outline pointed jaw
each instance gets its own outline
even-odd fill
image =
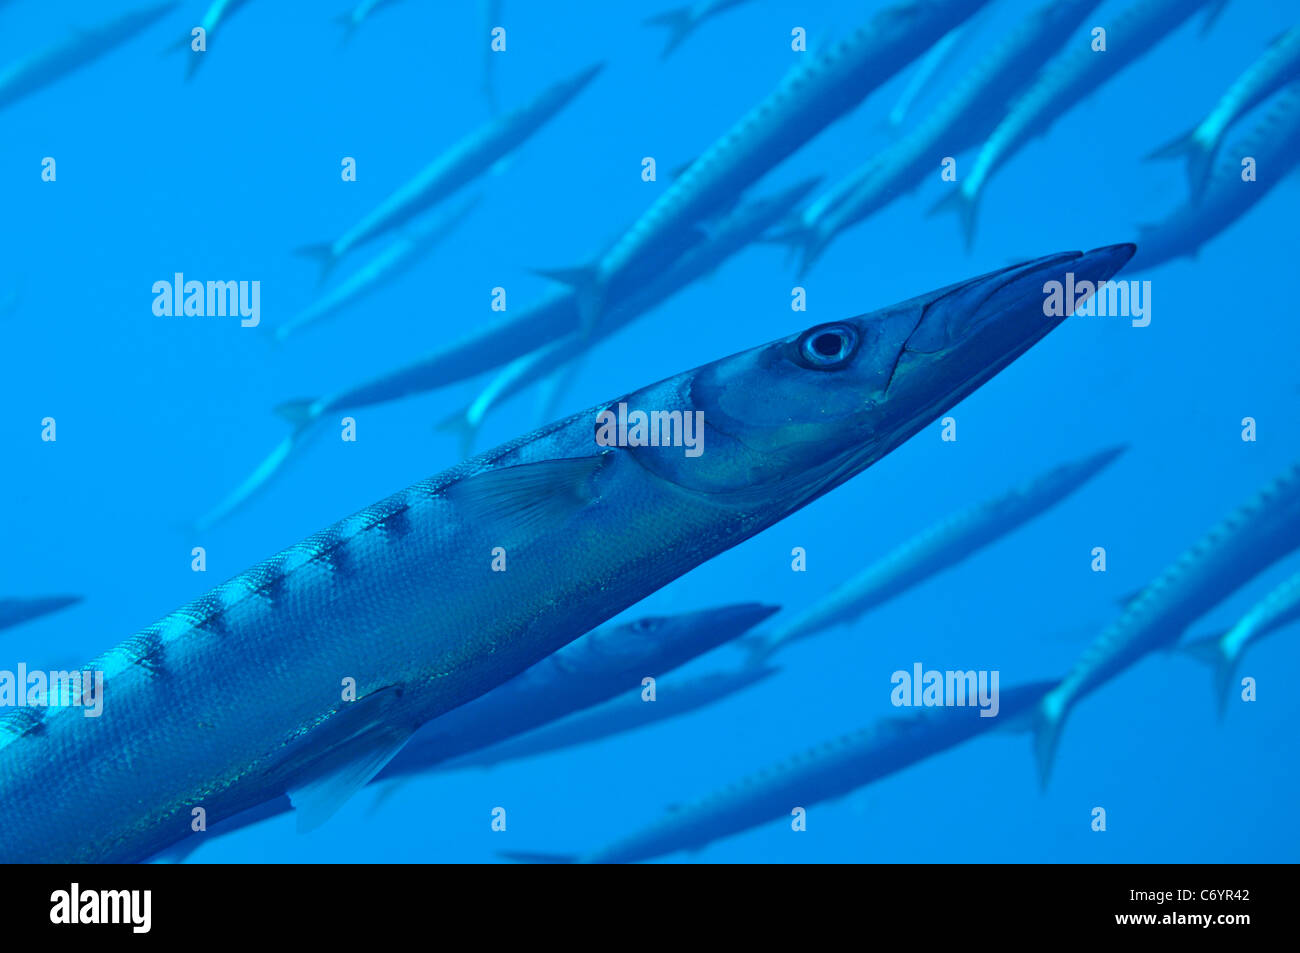
[[[1076,281],[1103,281],[1117,273],[1132,256],[1136,247],[1130,244],[1106,246],[1086,253],[1071,252],[1050,256],[991,273],[937,292],[922,308],[918,323],[907,339],[886,391],[891,399],[902,397],[907,390],[921,384],[933,391],[936,375],[950,386],[937,388],[946,404],[955,403],[998,373],[1069,316],[1047,314],[1048,282],[1064,282],[1068,273],[1073,273]]]

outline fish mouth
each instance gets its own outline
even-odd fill
[[[712,610],[712,621],[719,627],[738,635],[751,629],[779,611],[780,606],[757,603],[741,603],[722,607]]]
[[[887,394],[913,365],[941,363],[948,366],[947,378],[958,382],[950,393],[968,392],[1012,362],[1068,316],[1047,313],[1045,284],[1052,281],[1065,282],[1067,273],[1072,273],[1076,281],[1107,281],[1131,259],[1137,247],[1129,243],[1106,246],[1087,252],[1060,253],[1006,268],[945,289],[924,305],[916,325],[904,344],[886,387]]]

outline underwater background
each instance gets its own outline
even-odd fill
[[[82,603],[0,634],[0,668],[77,665],[255,562],[390,493],[460,461],[458,440],[435,425],[475,396],[489,377],[355,412],[357,441],[316,440],[250,505],[201,534],[191,528],[287,434],[273,406],[354,385],[493,322],[492,288],[506,288],[509,312],[522,311],[555,287],[535,270],[585,262],[640,214],[687,164],[776,86],[792,66],[858,26],[883,3],[754,1],[707,21],[665,60],[662,33],[642,23],[674,2],[502,1],[494,18],[508,33],[507,51],[491,55],[482,3],[405,0],[376,11],[348,40],[333,19],[348,3],[254,0],[235,12],[189,82],[180,41],[207,6],[193,1],[82,71],[0,111],[0,301],[3,509],[0,513],[0,597],[78,592]],[[801,611],[878,556],[941,519],[1064,462],[1120,442],[1131,448],[1114,466],[1029,525],[854,622],[800,643],[780,656],[781,674],[702,711],[576,749],[499,766],[420,776],[383,799],[364,791],[321,829],[299,836],[288,815],[206,843],[194,862],[495,861],[500,850],[593,850],[661,817],[663,811],[843,733],[892,715],[890,673],[912,667],[999,670],[1003,687],[1061,675],[1138,590],[1296,458],[1300,388],[1295,290],[1300,182],[1294,174],[1198,254],[1120,277],[1152,280],[1151,325],[1076,316],[953,411],[959,439],[944,442],[937,422],[850,483],[643,600],[621,619],[752,600]],[[1176,652],[1151,655],[1086,699],[1066,724],[1050,785],[1041,792],[1027,735],[994,731],[839,799],[810,806],[804,833],[782,818],[667,861],[744,862],[1296,861],[1300,646],[1292,629],[1253,646],[1237,674],[1258,678],[1258,699],[1217,717],[1208,668]],[[558,408],[560,415],[822,321],[863,313],[1025,258],[1130,240],[1187,199],[1183,165],[1142,158],[1201,119],[1228,86],[1300,12],[1300,4],[1234,0],[1202,35],[1203,10],[1017,154],[989,187],[969,254],[954,218],[926,214],[947,187],[938,174],[839,238],[804,278],[779,244],[756,244],[597,347],[580,365]],[[483,201],[415,267],[339,317],[276,344],[272,331],[318,295],[318,266],[293,250],[340,234],[462,135],[490,119],[484,72],[505,109],[595,61],[605,71],[498,170],[466,188]],[[829,186],[895,137],[883,122],[910,77],[906,70],[753,187],[757,197],[816,174]],[[136,2],[13,0],[0,4],[0,66]],[[201,279],[260,280],[262,322],[154,316],[152,284],[177,272]],[[999,0],[952,55],[916,115],[959,81],[963,70],[1036,2]],[[1300,564],[1295,555],[1262,574],[1191,628],[1189,638],[1225,629]],[[476,447],[487,448],[536,427],[538,399],[524,393],[487,422]],[[730,664],[741,656],[727,645],[681,669],[684,676]],[[1086,21],[1102,25],[1129,1],[1107,2]],[[507,807],[509,831],[491,831],[490,810]],[[341,157],[357,158],[357,182],[340,180]],[[40,440],[42,418],[58,419],[58,442]],[[1106,547],[1107,572],[1091,571],[1092,547]],[[807,572],[791,572],[792,548],[807,550]],[[806,288],[807,312],[791,311],[793,286]],[[206,548],[206,573],[191,571],[192,547]],[[806,29],[808,53],[791,50],[792,28]],[[57,181],[41,181],[44,156],[57,159]],[[656,158],[657,182],[641,179],[644,156]],[[1258,440],[1241,439],[1243,417],[1258,421]],[[1106,832],[1090,828],[1095,806],[1106,808]]]

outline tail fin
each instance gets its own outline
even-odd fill
[[[643,26],[653,26],[667,28],[668,34],[664,48],[661,54],[661,59],[667,59],[675,50],[691,33],[695,24],[689,7],[681,7],[650,17],[643,21]]]
[[[506,859],[524,863],[571,864],[577,863],[577,855],[539,852],[505,851],[499,851],[498,855]]]
[[[542,269],[533,269],[536,274],[570,287],[577,296],[581,330],[587,335],[594,328],[600,317],[604,307],[604,291],[600,282],[598,268],[588,265],[574,268]]]
[[[1179,136],[1150,153],[1146,158],[1150,160],[1185,158],[1187,163],[1187,176],[1193,201],[1199,200],[1208,181],[1212,165],[1214,148],[1213,143],[1207,145],[1198,135],[1199,126]]]
[[[1049,693],[1036,710],[1033,724],[1035,757],[1041,789],[1045,790],[1048,784],[1064,718],[1064,708],[1054,703],[1054,696]]]
[[[319,415],[315,408],[318,402],[314,399],[298,399],[282,403],[273,408],[274,413],[293,425],[295,432],[300,431],[312,423]]]
[[[449,433],[458,436],[458,447],[462,458],[468,459],[472,454],[478,431],[478,425],[470,419],[468,409],[461,409],[434,425],[436,431]]]
[[[955,211],[958,215],[961,223],[965,244],[966,251],[970,252],[973,246],[976,228],[978,205],[978,199],[968,196],[964,189],[958,186],[931,208],[927,214],[932,215],[945,210]]]
[[[1222,645],[1222,632],[1176,646],[1179,652],[1204,663],[1212,668],[1212,681],[1217,707],[1217,714],[1221,720],[1226,713],[1226,708],[1235,670],[1234,660],[1228,656]]]
[[[334,253],[332,243],[324,242],[311,244],[295,249],[295,254],[312,259],[322,267],[318,280],[318,284],[323,284],[329,276],[338,260],[338,256]]]

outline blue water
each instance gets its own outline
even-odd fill
[[[489,113],[481,89],[486,38],[478,4],[403,2],[375,14],[345,46],[331,17],[345,2],[262,2],[236,12],[188,84],[183,53],[162,54],[204,11],[197,1],[83,71],[0,112],[0,289],[21,288],[17,310],[1,319],[0,446],[4,448],[0,596],[81,592],[85,603],[0,635],[0,667],[80,663],[267,555],[399,488],[458,462],[456,442],[433,425],[474,395],[484,379],[356,413],[358,440],[314,442],[285,478],[228,521],[199,536],[185,526],[224,496],[287,431],[272,406],[357,383],[492,320],[491,288],[503,285],[516,312],[550,289],[531,269],[586,261],[667,187],[669,171],[694,158],[775,85],[802,54],[790,50],[790,28],[805,27],[813,53],[860,23],[880,3],[755,1],[703,26],[670,60],[660,62],[661,36],[640,22],[673,2],[503,2],[508,49],[490,60],[500,103],[510,108],[594,60],[609,63],[602,77],[484,184],[485,201],[449,242],[363,305],[276,348],[269,333],[314,297],[317,268],[292,249],[337,236]],[[490,861],[498,850],[590,850],[657,818],[665,808],[891,713],[889,673],[919,661],[932,668],[998,669],[1004,685],[1062,674],[1117,610],[1115,601],[1151,578],[1294,459],[1300,395],[1293,288],[1298,184],[1293,177],[1193,259],[1155,268],[1151,326],[1114,319],[1073,319],[956,410],[958,441],[943,443],[937,423],[848,485],[644,600],[626,618],[753,599],[802,608],[913,532],[1058,463],[1124,440],[1131,452],[1057,510],[859,621],[783,653],[781,676],[699,714],[552,757],[411,781],[375,811],[365,791],[320,831],[300,837],[287,816],[203,846],[196,861]],[[1150,657],[1083,702],[1066,726],[1050,788],[1040,794],[1027,736],[988,735],[832,803],[811,805],[805,833],[778,819],[679,861],[1296,861],[1300,839],[1294,735],[1300,643],[1284,630],[1252,650],[1239,674],[1259,678],[1259,700],[1216,720],[1208,671],[1184,657]],[[1235,0],[1205,38],[1198,16],[1014,158],[989,187],[971,255],[951,218],[924,216],[945,187],[938,176],[838,240],[807,279],[808,313],[790,312],[793,269],[777,246],[755,246],[593,352],[567,393],[565,413],[820,321],[861,313],[1026,257],[1129,240],[1185,200],[1183,166],[1141,157],[1197,121],[1300,6]],[[907,80],[904,73],[774,171],[752,195],[819,173],[831,183],[889,140],[880,124]],[[262,326],[244,330],[232,319],[154,317],[151,285],[174,274],[262,281]],[[0,5],[0,65],[135,4],[16,0]],[[1003,0],[941,79],[946,85],[1033,3]],[[1278,564],[1195,626],[1193,635],[1227,626],[1298,563]],[[535,426],[535,397],[523,395],[490,421],[479,446],[490,446]],[[691,666],[697,673],[735,660],[725,648]],[[340,181],[341,157],[357,157],[358,182]],[[791,547],[807,548],[808,572],[790,571]],[[1108,549],[1108,572],[1090,571],[1092,547]],[[191,571],[191,547],[207,547],[207,573]],[[642,157],[656,157],[659,181],[641,181]],[[1259,440],[1241,441],[1242,417],[1258,419]],[[45,416],[57,418],[57,443],[39,440]],[[40,181],[44,156],[57,159],[57,182]],[[495,806],[508,810],[506,833],[489,829]],[[1090,830],[1093,807],[1107,809],[1107,832]],[[1125,3],[1107,3],[1089,20],[1101,25]]]

